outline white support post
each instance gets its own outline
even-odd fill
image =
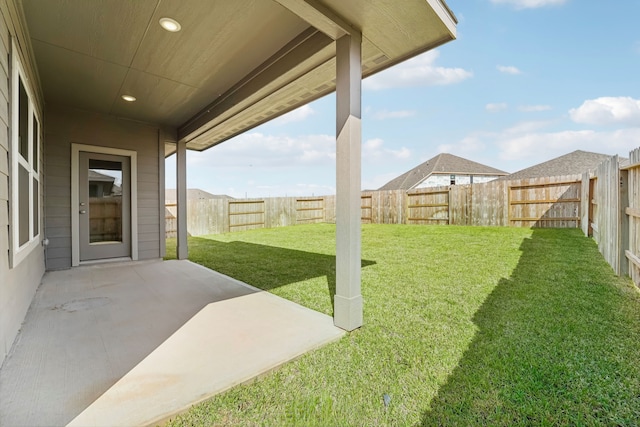
[[[363,325],[363,302],[361,292],[361,34],[354,30],[350,34],[339,38],[336,43],[336,97],[337,101],[336,122],[337,126],[336,165],[336,291],[334,299],[334,324],[343,329],[350,331]]]
[[[177,260],[188,259],[187,228],[187,193],[186,170],[186,142],[180,140],[177,144],[176,156],[177,168],[176,166],[177,186]]]

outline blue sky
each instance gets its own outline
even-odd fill
[[[454,154],[510,172],[516,171],[578,149],[627,156],[630,150],[640,146],[640,69],[640,0],[620,0],[613,2],[598,0],[447,0],[459,21],[456,40],[363,81],[362,189],[374,189],[441,152]],[[335,95],[330,95],[202,153],[188,152],[188,187],[236,197],[252,197],[322,195],[335,193]],[[167,188],[175,188],[175,159],[174,155],[167,160]]]

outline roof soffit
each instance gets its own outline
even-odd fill
[[[341,24],[335,26],[340,29],[347,27],[358,29],[362,35],[362,75],[366,77],[428,50],[434,48],[455,38],[455,18],[441,0],[406,0],[401,7],[383,0],[352,0],[345,2],[338,0],[307,0],[303,2],[292,0],[274,0],[289,7],[305,19],[323,26],[304,14],[315,7],[320,20],[333,18]],[[331,58],[305,74],[299,76],[293,84],[287,84],[247,105],[236,105],[238,113],[229,118],[215,117],[197,135],[182,131],[178,135],[188,141],[187,148],[202,150],[225,141],[243,132],[334,91],[335,87],[335,46],[331,45]],[[322,30],[332,38],[340,35],[330,28]],[[303,8],[297,3],[307,3]]]
[[[32,40],[46,102],[78,108],[160,125],[164,128],[179,128],[179,137],[188,142],[187,148],[201,150],[210,147],[335,90],[335,48],[333,39],[352,28],[362,31],[363,76],[367,76],[455,38],[455,20],[439,0],[404,0],[400,8],[397,3],[384,0],[236,0],[232,2],[224,0],[104,0],[97,2],[82,0],[17,0],[22,4]],[[182,31],[170,34],[159,27],[158,20],[166,15],[182,23]],[[125,103],[119,96],[128,92],[138,99],[133,103]],[[312,19],[303,20],[304,13],[313,14]]]

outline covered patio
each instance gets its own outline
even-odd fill
[[[161,421],[199,401],[253,378],[309,351],[343,336],[344,331],[334,326],[331,317],[308,309],[188,261],[173,260],[100,264],[46,273],[11,353],[0,372],[0,425],[12,426],[89,425],[117,426],[148,425]]]
[[[0,206],[0,326],[0,425],[138,425],[151,423],[331,340],[362,326],[360,197],[361,143],[361,79],[455,39],[456,19],[443,0],[405,0],[401,5],[385,0],[265,0],[257,1],[153,0],[98,2],[58,0],[10,0],[0,2],[0,136]],[[333,320],[185,261],[188,256],[186,214],[187,150],[204,151],[334,91],[336,95],[336,279]],[[176,152],[177,178],[177,261],[160,262],[165,255],[165,157]],[[92,178],[98,173],[118,178],[107,195]]]

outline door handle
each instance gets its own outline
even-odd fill
[[[86,214],[86,210],[80,210],[79,213],[82,214]]]

